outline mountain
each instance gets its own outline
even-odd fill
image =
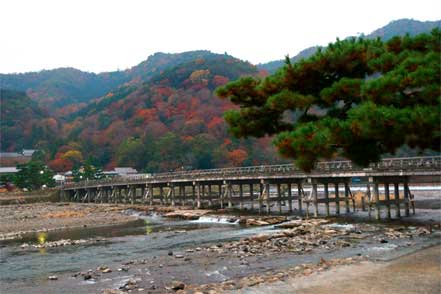
[[[425,33],[429,32],[435,28],[441,28],[441,20],[433,21],[419,21],[411,19],[399,19],[391,22],[385,26],[376,30],[369,34],[360,36],[370,39],[373,39],[379,37],[384,41],[388,40],[394,36],[403,36],[406,34],[413,36],[421,33]],[[270,73],[274,73],[278,69],[284,65],[285,60],[278,60],[256,65],[260,69],[268,71]],[[313,55],[317,50],[321,46],[313,46],[303,50],[295,56],[291,58],[291,62],[293,63]]]
[[[208,51],[201,50],[175,54],[161,53],[156,53],[148,57],[148,59],[129,69],[122,71],[106,72],[97,74],[93,73],[85,72],[72,68],[61,68],[36,72],[23,73],[17,74],[0,74],[1,87],[5,89],[13,89],[19,91],[24,91],[43,108],[53,111],[60,108],[73,104],[86,103],[95,98],[101,97],[110,91],[126,83],[134,83],[147,81],[153,76],[170,67],[199,58],[204,58],[212,53]]]
[[[284,65],[285,61],[283,60],[277,60],[275,61],[271,61],[267,63],[257,65],[258,68],[261,69],[268,71],[269,73],[273,73],[278,69]],[[295,56],[291,58],[290,59],[292,63],[294,63],[302,59],[307,58],[315,53],[319,47],[320,46],[314,46],[305,49],[301,51]]]
[[[127,73],[118,71],[98,74],[85,72],[72,68],[59,68],[52,70],[45,70],[38,72],[34,72],[15,74],[0,74],[1,86],[5,89],[13,89],[19,91],[24,91],[43,108],[52,109],[75,103],[88,102],[90,99],[101,96],[128,80]]]
[[[59,132],[59,123],[53,118],[52,118],[33,101],[23,92],[11,90],[0,89],[0,146],[2,151],[13,151],[20,150],[24,148],[34,148],[40,143],[53,141],[54,137]]]
[[[267,163],[279,161],[269,143],[269,138],[258,140],[238,140],[230,138],[222,116],[224,111],[235,107],[228,101],[219,99],[213,92],[216,87],[243,76],[259,76],[259,70],[253,65],[230,56],[210,53],[191,61],[182,63],[153,75],[148,82],[125,85],[94,101],[82,109],[71,114],[64,127],[63,133],[67,134],[64,146],[60,146],[55,159],[49,164],[53,167],[68,166],[63,160],[67,152],[78,151],[93,157],[98,164],[112,166],[119,164],[133,166],[139,169],[145,168],[149,171],[162,171],[175,170],[183,167],[202,168],[210,168],[220,166]]]
[[[387,41],[388,40],[395,36],[402,36],[408,33],[410,36],[414,36],[418,34],[425,33],[429,32],[435,28],[441,28],[441,20],[433,21],[424,21],[424,22],[411,19],[401,19],[390,22],[388,25],[374,31],[365,37],[371,39],[379,37],[383,40]]]

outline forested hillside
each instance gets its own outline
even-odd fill
[[[104,166],[127,165],[150,171],[165,171],[183,168],[212,168],[218,166],[271,163],[279,161],[267,139],[255,140],[241,140],[231,139],[228,133],[222,116],[224,111],[233,107],[231,103],[219,99],[212,93],[215,88],[243,76],[260,74],[255,66],[229,56],[210,53],[189,62],[185,62],[154,75],[148,82],[131,84],[121,87],[72,114],[64,125],[62,133],[67,134],[64,145],[59,148],[49,165],[55,169],[68,168],[86,156],[92,156],[97,163]],[[73,153],[76,157],[70,158]]]
[[[399,19],[391,22],[385,26],[376,30],[368,35],[361,35],[365,38],[372,39],[379,37],[384,41],[390,40],[393,36],[403,36],[408,33],[411,37],[421,33],[429,32],[435,28],[441,28],[441,20],[435,21],[426,21],[424,22],[411,19]],[[258,68],[265,70],[271,73],[273,73],[284,65],[284,60],[277,60],[262,64],[257,64]],[[304,58],[308,58],[314,54],[320,46],[314,46],[303,50],[295,56],[291,58],[291,62],[294,63]]]
[[[36,72],[13,74],[0,74],[0,79],[2,82],[2,88],[26,92],[28,96],[39,104],[39,106],[50,111],[59,116],[76,110],[81,107],[81,103],[88,103],[93,99],[104,95],[110,91],[126,83],[137,83],[147,81],[153,76],[170,67],[199,58],[203,58],[211,54],[209,51],[200,50],[176,54],[156,53],[148,57],[148,59],[129,69],[122,71],[106,72],[97,74],[93,73],[85,72],[72,68],[61,68]]]
[[[16,74],[0,74],[0,78],[2,81],[2,87],[6,89],[12,89],[25,92],[42,107],[50,110],[70,104],[76,103],[87,102],[91,99],[102,95],[128,80],[128,75],[124,72],[114,72],[97,74],[85,72],[72,68],[61,68],[52,70],[44,70],[39,72],[35,72]]]
[[[53,143],[59,131],[59,125],[56,119],[52,118],[23,92],[10,90],[0,89],[0,145],[2,151],[14,151],[32,147],[39,148],[46,148],[51,142]]]

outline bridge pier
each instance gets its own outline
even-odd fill
[[[350,213],[349,200],[349,186],[347,182],[344,183],[345,193],[345,197],[344,195],[345,199],[344,199],[345,201],[345,208],[346,214],[349,214]]]
[[[314,217],[318,217],[318,194],[317,183],[314,181],[312,184],[312,191],[314,207]]]
[[[401,208],[400,201],[401,201],[399,193],[399,183],[394,182],[394,197],[396,208],[396,218],[401,218]]]
[[[324,192],[325,202],[326,212],[326,216],[330,217],[329,197],[329,190],[328,183],[324,183]]]
[[[227,194],[228,204],[228,208],[232,208],[233,206],[232,200],[233,194],[233,188],[231,182],[227,182]]]

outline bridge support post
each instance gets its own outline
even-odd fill
[[[201,207],[202,207],[206,206],[203,204],[207,202],[206,196],[207,198],[206,192],[205,194],[206,190],[206,185],[202,183],[201,183],[200,187],[201,191],[200,196],[201,194]]]
[[[88,191],[86,201],[88,203],[90,203],[92,199],[93,190],[92,189],[88,189]]]
[[[95,203],[99,203],[97,202],[103,203],[102,199],[103,189],[104,188],[97,188],[97,192],[96,196],[94,200],[95,200]]]
[[[379,220],[380,220],[381,216],[380,205],[379,192],[379,188],[378,183],[375,182],[374,185],[374,193],[376,209],[376,219]]]
[[[143,185],[145,186],[142,186],[141,192],[142,198],[142,204],[146,205],[147,203],[147,199],[149,195],[148,194],[149,192],[147,184]]]
[[[336,211],[336,215],[340,215],[340,205],[339,188],[339,184],[337,183],[334,184],[335,192],[335,197]]]
[[[280,215],[282,212],[281,197],[282,199],[281,190],[281,184],[279,183],[277,183],[277,204]]]
[[[110,188],[110,192],[111,191],[109,202],[114,202],[115,200],[114,201],[115,196],[114,198],[115,194],[115,189],[112,185]]]
[[[118,187],[118,191],[116,203],[122,203],[122,195],[123,191],[122,193],[123,188],[122,187]]]
[[[303,189],[302,184],[300,181],[297,185],[298,191],[298,210],[300,215],[303,215],[302,201],[303,195]]]
[[[390,195],[389,184],[387,181],[384,185],[385,193],[386,209],[387,215],[387,219],[390,220],[391,218],[391,208],[390,203],[391,205],[390,199]]]
[[[212,185],[210,184],[208,184],[208,202],[210,207],[213,207],[212,190]]]
[[[326,216],[330,216],[329,199],[329,189],[327,181],[325,184],[324,182],[324,192],[325,202],[326,212]]]
[[[318,191],[317,182],[314,180],[313,179],[312,186],[313,199],[314,205],[314,217],[318,217]]]
[[[220,208],[222,209],[224,208],[223,195],[223,188],[222,184],[218,184],[218,192],[220,204]]]
[[[260,183],[259,185],[260,191],[258,201],[259,210],[259,214],[262,214],[263,210],[263,199],[265,191],[263,183]]]
[[[254,199],[253,184],[251,184],[253,183],[249,184],[249,189],[250,205],[250,210],[253,211],[254,209]]]
[[[291,189],[292,187],[291,183],[288,183],[287,185],[288,201],[288,210],[290,214],[291,214],[293,210],[292,203],[293,202],[292,193]]]
[[[400,203],[399,187],[399,183],[395,182],[394,185],[394,198],[396,206],[396,216],[397,218],[401,218]]]
[[[347,181],[346,180],[344,184],[345,190],[345,210],[346,214],[349,214],[350,213],[349,198],[349,186]]]
[[[244,206],[243,201],[243,186],[241,182],[239,185],[239,199],[240,203],[239,204],[239,208],[242,210]]]
[[[128,195],[128,190],[127,186],[125,186],[121,189],[122,191],[122,197],[121,202],[125,204],[128,203],[128,199],[127,201]]]
[[[228,199],[228,208],[232,208],[233,206],[232,202],[233,192],[232,184],[229,182],[227,183]]]
[[[153,193],[154,193],[153,185],[150,184],[148,188],[149,190],[149,204],[152,206],[154,203],[154,197]]]
[[[141,197],[141,204],[146,204],[144,194],[145,196],[145,190],[146,190],[144,185],[142,186],[141,187],[141,195],[140,193]]]
[[[175,206],[175,188],[173,184],[173,183],[168,184],[170,185],[170,194],[171,202],[171,206]]]
[[[159,187],[160,193],[160,204],[163,205],[164,205],[164,195],[163,186],[161,186]]]
[[[191,199],[192,204],[192,208],[195,209],[196,205],[196,189],[195,184],[193,181],[192,188],[192,201]]]
[[[270,197],[271,199],[270,188],[270,184],[268,183],[265,184],[266,188],[265,186],[266,194],[266,202],[267,210],[267,214],[270,214],[271,212],[271,201]]]
[[[196,182],[195,184],[196,192],[196,208],[199,209],[201,208],[201,190],[200,183]]]
[[[183,188],[182,190],[183,186],[181,185],[179,185],[178,188],[178,193],[179,203],[182,207],[184,205],[183,192],[182,193]]]
[[[130,198],[129,196],[130,202],[133,206],[134,205],[136,200],[136,186],[133,186],[129,188]]]
[[[372,200],[371,188],[370,184],[367,184],[367,190],[368,206],[368,214],[369,218],[371,218],[371,214],[372,206],[371,208]]]
[[[408,217],[410,216],[410,191],[408,185],[407,178],[404,183],[404,192],[405,210],[405,216]]]

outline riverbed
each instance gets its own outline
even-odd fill
[[[163,293],[174,292],[170,287],[174,280],[184,281],[186,285],[217,284],[257,274],[308,264],[316,264],[321,259],[339,259],[351,257],[387,260],[433,245],[439,244],[440,236],[438,231],[430,232],[423,227],[402,226],[395,224],[339,223],[327,220],[312,225],[310,229],[300,234],[293,233],[291,238],[300,238],[294,249],[282,246],[290,237],[272,237],[267,240],[255,242],[246,241],[254,236],[273,236],[286,230],[273,225],[257,227],[243,226],[226,216],[203,216],[196,220],[176,220],[165,218],[159,214],[139,212],[126,209],[112,212],[120,215],[127,221],[111,225],[105,224],[94,226],[76,226],[55,230],[28,232],[13,240],[0,241],[0,293],[119,293],[126,290],[128,283],[135,283],[133,290],[142,293]],[[43,245],[52,244],[58,240],[71,240],[65,245],[52,247]],[[72,245],[76,239],[84,242]],[[53,281],[48,277],[57,277]]]

